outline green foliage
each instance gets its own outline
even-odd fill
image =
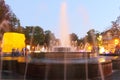
[[[8,26],[9,24],[8,23],[10,19],[9,15],[10,17],[10,10],[8,5],[6,5],[4,0],[0,0],[0,40],[2,40],[2,38],[3,34],[7,31],[9,31],[9,27]]]
[[[88,34],[87,37],[87,42],[91,44],[91,45],[95,45],[96,43],[97,38],[96,40],[96,34],[94,29],[92,29],[88,31],[87,34]]]
[[[55,36],[54,35],[50,30],[46,30],[45,33],[45,41],[44,41],[48,47],[49,45],[50,47],[50,43],[51,39],[53,42],[55,40]]]
[[[21,30],[17,28],[20,23],[15,14],[12,12],[7,4],[6,5],[4,0],[0,0],[0,40],[2,40],[2,37],[4,33],[9,31],[10,33],[10,31],[15,32],[19,32],[16,30]]]
[[[35,45],[40,44],[38,45],[43,45],[44,43],[45,38],[43,29],[41,27],[37,26],[26,26],[25,30],[24,31],[26,38],[26,43],[28,44]]]
[[[22,26],[21,28],[20,21],[13,12],[12,14],[11,12],[10,19],[11,32],[12,31],[17,32],[21,32]]]
[[[38,26],[35,26],[37,27],[33,27],[35,28],[33,34],[33,41],[34,43],[32,44],[37,45],[38,44],[43,45],[44,43],[44,38],[45,40],[44,33],[43,29]]]

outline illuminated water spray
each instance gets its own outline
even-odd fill
[[[65,2],[64,1],[61,5],[61,6],[60,10],[61,8],[60,15],[60,39],[61,45],[59,46],[69,47],[70,45],[69,31],[68,26],[67,14],[66,10],[67,12],[66,8],[67,10],[67,6]]]

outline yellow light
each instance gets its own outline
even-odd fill
[[[101,54],[105,52],[105,51],[104,47],[100,46],[99,49],[99,53]]]
[[[88,48],[88,50],[91,50],[92,49],[90,45]]]
[[[119,42],[119,40],[117,39],[114,40],[115,45],[117,45]]]
[[[26,47],[25,46],[25,38],[24,34],[17,33],[11,32],[6,32],[8,33],[4,33],[2,43],[2,52],[9,52],[7,53],[12,52],[13,47],[15,49],[19,49],[21,52],[22,48]]]
[[[100,62],[105,62],[106,61],[105,58],[101,58],[97,60]]]
[[[87,48],[87,51],[91,52],[92,48],[93,47],[89,45]]]
[[[102,36],[101,35],[97,38],[100,42],[102,40]]]

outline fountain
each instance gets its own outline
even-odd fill
[[[42,52],[38,53],[34,52],[31,52],[31,59],[28,55],[24,58],[26,59],[25,61],[27,62],[17,61],[17,65],[15,66],[19,66],[16,68],[17,73],[24,75],[24,80],[26,79],[26,77],[34,78],[34,80],[37,78],[37,79],[46,80],[90,80],[99,80],[97,79],[103,80],[112,73],[112,65],[111,60],[107,60],[109,59],[93,56],[97,53],[87,52],[78,52],[74,51],[72,47],[70,46],[70,42],[68,34],[69,34],[68,30],[66,14],[66,3],[63,3],[61,7],[61,30],[61,36],[60,34],[61,45],[56,47],[56,45],[51,52]],[[29,58],[29,62],[28,60]]]
[[[70,45],[70,42],[68,34],[68,29],[66,15],[66,3],[63,3],[61,9],[61,30],[60,28],[61,33],[60,37],[61,43],[60,41],[61,45],[59,46],[55,46],[51,52],[44,52],[38,53],[32,52],[31,55],[32,55],[32,59],[30,63],[27,65],[29,65],[27,69],[28,69],[27,76],[31,76],[39,78],[45,80],[85,80],[94,79],[96,80],[100,79],[102,80],[106,79],[107,76],[111,75],[112,71],[112,65],[111,60],[107,60],[109,59],[94,56],[98,51],[94,52],[96,53],[88,52],[78,52],[74,51]],[[22,67],[24,67],[24,65],[22,64],[18,64]],[[20,72],[23,73],[25,72],[21,72],[21,69],[20,68]],[[95,44],[95,39],[93,39],[94,41]]]

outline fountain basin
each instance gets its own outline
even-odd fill
[[[47,78],[47,80],[64,80],[65,74],[66,76],[66,80],[86,80],[86,75],[87,71],[85,70],[88,70],[88,79],[96,79],[96,80],[100,78],[101,78],[98,62],[91,59],[87,62],[89,63],[84,62],[87,60],[77,60],[79,61],[69,60],[66,61],[62,60],[45,60],[36,59],[32,60],[29,64],[28,62],[27,75],[29,77],[31,77],[40,79],[44,79]],[[112,62],[109,60],[107,61],[99,63],[101,64],[104,76],[107,77],[111,75],[112,73]],[[25,67],[26,63],[20,62],[19,61],[18,73],[24,74]]]
[[[44,57],[45,58],[35,58],[35,57],[33,58],[28,62],[25,61],[28,59],[27,57],[20,57],[23,60],[23,58],[25,58],[24,61],[20,61],[19,56],[17,59],[10,58],[13,59],[12,64],[13,64],[15,65],[10,65],[12,67],[16,67],[12,69],[11,68],[12,72],[15,72],[19,74],[23,75],[25,74],[25,70],[27,70],[27,72],[26,76],[30,78],[36,79],[40,79],[45,80],[45,79],[50,80],[64,80],[65,77],[66,79],[67,80],[86,80],[86,74],[88,75],[88,79],[94,79],[99,80],[97,79],[101,78],[99,66],[99,64],[100,62],[103,72],[103,73],[105,77],[105,78],[111,75],[112,73],[112,64],[111,60],[107,59],[103,61],[99,62],[97,58],[91,58],[85,59],[87,58],[75,59],[62,59],[64,58],[60,59],[61,58],[57,59],[53,59]],[[12,60],[2,61],[5,62],[3,63],[8,65],[8,64],[12,62],[10,61]],[[9,61],[11,62],[8,63],[7,61]],[[26,67],[27,64],[27,69]],[[9,68],[4,68],[7,69]],[[47,54],[49,54],[48,52]],[[7,65],[6,67],[8,67]]]
[[[32,52],[31,55],[32,58],[38,58],[51,59],[58,59],[56,60],[61,59],[77,59],[88,58],[92,58],[97,56],[93,53],[91,52],[42,52],[38,53]]]
[[[113,69],[114,70],[120,70],[120,58],[119,57],[116,59],[112,59]]]
[[[71,47],[64,47],[60,46],[62,47],[58,46],[60,47],[54,47],[53,50],[55,52],[71,52]]]

